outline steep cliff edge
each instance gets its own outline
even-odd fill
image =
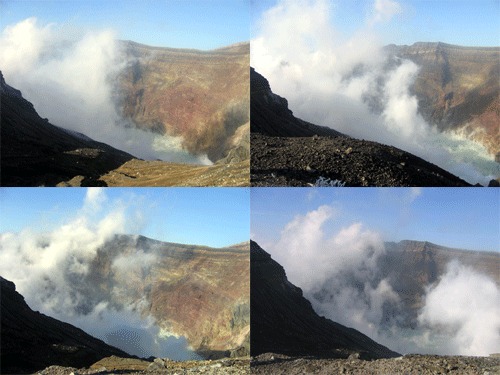
[[[212,162],[226,158],[231,151],[241,147],[249,151],[249,143],[245,135],[249,131],[244,129],[249,120],[249,62],[250,44],[245,42],[210,51],[153,47],[124,40],[122,47],[127,59],[133,62],[120,74],[117,89],[117,100],[121,113],[132,120],[139,128],[146,129],[165,135],[183,137],[183,147],[193,154],[207,154]],[[238,156],[240,161],[248,159],[248,153],[239,151]]]
[[[500,162],[500,110],[499,106],[500,92],[500,47],[465,47],[442,43],[426,43],[421,42],[408,46],[388,45],[386,51],[394,55],[411,60],[421,67],[417,80],[412,88],[419,101],[419,109],[424,118],[430,123],[437,126],[441,131],[452,131],[483,144],[490,153]]]
[[[303,355],[322,356],[336,358],[347,358],[350,354],[359,353],[364,359],[372,359],[398,356],[398,354],[379,344],[354,329],[346,327],[317,315],[312,308],[310,302],[303,297],[301,289],[293,285],[287,280],[285,270],[267,253],[256,243],[251,240],[251,325],[252,329],[251,344],[251,355],[255,356],[268,352],[290,355]]]
[[[88,367],[97,361],[108,356],[130,357],[130,355],[99,340],[89,335],[83,331],[67,323],[62,322],[34,311],[26,304],[24,297],[17,292],[14,284],[0,276],[1,326],[1,369],[3,374],[12,374],[31,373],[51,365],[56,365],[76,367]]]

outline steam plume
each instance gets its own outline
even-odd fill
[[[317,124],[330,127],[351,136],[396,146],[426,159],[473,183],[479,182],[484,184],[498,175],[498,166],[482,147],[473,142],[442,134],[425,122],[419,113],[417,100],[410,90],[420,69],[414,62],[387,57],[380,40],[375,33],[374,26],[382,22],[386,23],[402,12],[401,4],[391,0],[376,0],[373,4],[372,16],[365,21],[365,25],[350,37],[346,39],[340,30],[336,30],[330,23],[332,9],[326,0],[295,1],[291,0],[280,0],[276,6],[264,13],[260,21],[260,32],[252,41],[251,65],[269,80],[273,91],[287,98],[294,114],[298,117]]]
[[[155,159],[159,158],[170,161],[203,164],[212,164],[205,155],[193,156],[181,148],[182,138],[164,136],[136,129],[133,123],[119,115],[116,109],[114,96],[113,81],[121,70],[133,63],[133,59],[126,59],[120,50],[116,31],[110,29],[97,31],[58,27],[54,23],[41,27],[36,18],[29,18],[14,25],[7,26],[0,37],[0,67],[10,85],[21,90],[25,98],[32,102],[40,115],[49,119],[51,123],[69,130],[80,132],[92,138],[145,159]]]
[[[41,233],[32,228],[25,228],[19,233],[0,233],[0,275],[14,282],[18,291],[22,294],[32,309],[77,326],[97,337],[128,352],[143,357],[153,356],[186,359],[198,357],[186,348],[187,343],[184,337],[176,339],[164,336],[147,309],[149,303],[144,299],[135,299],[134,290],[128,281],[112,284],[110,293],[103,291],[102,284],[108,283],[104,263],[109,262],[109,273],[121,280],[131,280],[132,276],[146,271],[160,260],[155,248],[147,253],[133,249],[121,252],[105,246],[119,233],[138,234],[145,224],[146,213],[142,210],[144,198],[135,196],[129,200],[121,199],[109,201],[103,188],[88,188],[83,205],[76,213],[71,214],[62,225],[50,231]]]
[[[399,352],[450,355],[486,355],[500,351],[500,290],[492,280],[456,262],[451,262],[443,276],[434,285],[428,285],[422,299],[423,305],[413,329],[408,328],[407,320],[410,314],[406,309],[398,293],[398,281],[384,274],[380,264],[387,252],[381,235],[363,227],[363,223],[358,222],[328,235],[324,228],[333,226],[344,214],[338,209],[325,205],[304,215],[297,215],[284,229],[278,242],[268,247],[274,259],[283,265],[290,281],[303,289],[305,295],[319,314],[347,326],[355,328],[377,341]],[[419,189],[412,189],[402,200],[402,206],[409,205],[421,193]],[[403,207],[402,218],[408,216]]]

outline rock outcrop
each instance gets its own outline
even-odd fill
[[[73,326],[32,310],[26,303],[23,296],[16,291],[14,284],[0,276],[1,326],[1,374],[18,374],[31,373],[51,365],[78,367],[87,367],[105,357],[113,355],[123,357],[131,357],[127,353],[108,345]]]
[[[386,51],[399,57],[409,59],[421,67],[417,80],[411,89],[417,97],[419,102],[419,110],[423,117],[430,123],[437,126],[441,131],[451,131],[483,144],[490,153],[500,160],[500,47],[466,47],[441,43],[425,43],[421,42],[408,46],[388,45]]]
[[[207,154],[212,163],[225,159],[232,150],[232,160],[237,156],[239,161],[248,159],[249,144],[247,140],[249,115],[249,62],[250,44],[245,42],[209,51],[153,47],[124,40],[122,46],[125,54],[132,63],[119,77],[118,95],[117,100],[122,114],[131,119],[140,128],[171,136],[183,136],[183,148],[194,154]],[[240,147],[248,151],[244,152],[233,153]]]
[[[347,358],[352,355],[366,359],[386,358],[398,356],[398,354],[379,344],[354,329],[346,327],[318,315],[314,311],[310,303],[303,297],[301,289],[293,285],[287,280],[285,270],[267,253],[256,243],[251,241],[251,355],[255,356],[268,352],[295,356],[302,355],[320,356],[334,358]]]

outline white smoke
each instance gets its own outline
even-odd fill
[[[0,37],[0,67],[8,84],[21,90],[25,98],[33,103],[40,116],[48,118],[51,123],[66,129],[83,133],[91,138],[145,159],[162,159],[175,162],[206,164],[208,159],[203,155],[199,157],[191,155],[181,148],[182,138],[164,136],[136,129],[132,123],[119,115],[114,102],[113,81],[119,72],[134,61],[124,58],[117,41],[117,33],[111,29],[95,31],[58,27],[54,24],[43,26],[34,18],[29,18],[14,25],[6,26]]]
[[[259,23],[259,33],[252,39],[251,65],[268,80],[274,92],[288,99],[290,108],[297,117],[320,125],[327,126],[351,136],[392,145],[417,155],[471,182],[485,184],[500,172],[498,165],[483,147],[478,147],[470,141],[460,140],[460,144],[466,143],[469,150],[467,155],[456,152],[459,143],[454,137],[439,133],[419,115],[417,98],[409,91],[418,74],[419,68],[414,62],[389,57],[385,54],[381,40],[376,35],[374,25],[391,19],[402,12],[402,7],[394,0],[376,0],[373,4],[372,16],[366,19],[365,25],[348,39],[330,23],[332,8],[326,0],[297,1],[293,0],[279,0],[277,5],[263,14]]]
[[[154,247],[147,252],[131,249],[115,253],[108,248],[104,253],[102,248],[118,234],[138,234],[145,225],[144,199],[138,196],[110,201],[103,188],[88,188],[83,205],[77,212],[68,214],[63,224],[47,232],[37,232],[36,226],[28,227],[17,233],[0,233],[0,275],[16,284],[16,288],[23,296],[32,309],[74,325],[99,338],[132,354],[145,357],[152,355],[177,359],[188,359],[197,356],[187,349],[186,338],[175,339],[162,337],[153,317],[149,315],[147,301],[143,299],[137,300],[134,295],[134,276],[146,272],[160,260]],[[103,276],[95,270],[106,257],[111,257],[109,272],[124,282],[111,285],[110,294],[103,294],[97,281],[93,279]]]
[[[304,215],[297,215],[284,229],[278,242],[267,247],[274,259],[284,267],[289,281],[303,289],[304,295],[311,303],[318,314],[349,327],[353,327],[378,342],[398,352],[411,353],[453,355],[487,355],[500,350],[500,290],[491,279],[455,262],[449,264],[445,273],[435,285],[428,285],[422,300],[424,304],[413,329],[407,327],[409,312],[404,310],[404,304],[397,292],[397,280],[383,275],[379,262],[387,254],[381,234],[363,228],[363,223],[356,223],[327,235],[327,228],[332,228],[343,215],[340,210],[325,205]],[[412,189],[401,199],[403,220],[408,219],[404,208],[422,193],[420,189]]]
[[[431,329],[443,331],[443,335],[453,337],[442,350],[449,354],[487,356],[492,353],[500,352],[500,290],[494,281],[470,268],[464,266],[457,261],[452,261],[447,266],[447,270],[437,284],[428,288],[425,300],[425,304],[418,318],[420,324]]]

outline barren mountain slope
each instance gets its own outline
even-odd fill
[[[385,48],[389,53],[412,60],[422,68],[412,89],[419,101],[419,109],[423,116],[429,123],[434,124],[442,131],[450,130],[466,136],[484,145],[490,153],[500,161],[500,47],[465,47],[441,43],[426,43],[421,42],[408,46],[400,46],[390,45]]]
[[[213,162],[223,159],[232,150],[242,147],[248,150],[249,146],[241,128],[249,121],[249,57],[250,47],[248,42],[208,51],[153,47],[127,41],[122,44],[127,57],[135,62],[125,69],[119,78],[118,95],[117,99],[123,115],[132,119],[138,127],[151,130],[160,134],[184,137],[183,145],[190,153],[197,154],[206,153]]]

